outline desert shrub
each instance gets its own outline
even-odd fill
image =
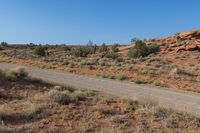
[[[152,44],[148,47],[149,53],[149,54],[158,52],[160,50],[160,46],[156,44]]]
[[[9,80],[16,80],[17,78],[13,71],[7,70],[5,70],[3,74],[4,74],[5,78]]]
[[[99,77],[111,79],[112,79],[116,78],[112,75],[110,74],[98,74],[95,76]]]
[[[7,70],[3,72],[5,73],[3,73],[6,78],[10,80],[23,79],[27,77],[28,75],[28,74],[25,70],[25,69],[21,67],[17,67],[11,70]]]
[[[88,65],[95,65],[97,63],[94,61],[90,61],[82,60],[80,63],[81,66]]]
[[[134,58],[145,57],[152,53],[158,52],[160,49],[159,45],[155,44],[153,44],[148,47],[147,48],[146,43],[142,42],[144,41],[138,40],[135,42],[135,46],[128,51],[128,56],[132,58]]]
[[[126,80],[128,78],[124,75],[119,75],[115,77],[117,78],[115,79],[122,80]]]
[[[119,52],[118,46],[120,45],[118,44],[114,44],[112,47],[112,51],[115,52]]]
[[[94,45],[90,44],[92,45],[87,45],[85,46],[88,51],[89,54],[95,54],[96,52],[97,47],[98,46]]]
[[[72,55],[74,55],[76,57],[86,57],[90,54],[93,54],[95,50],[93,49],[95,49],[94,46],[92,46],[86,45],[88,46],[83,46],[77,47],[72,50]]]
[[[134,37],[131,39],[131,44],[133,44],[139,40],[138,38]]]
[[[143,80],[133,80],[134,83],[139,84],[147,84],[147,82]]]
[[[154,83],[155,86],[164,87],[168,87],[168,85],[163,83],[157,82]]]
[[[95,54],[97,50],[97,45],[95,44],[90,40],[87,44],[86,46],[88,50],[89,49],[91,54]]]
[[[119,57],[119,54],[114,52],[108,52],[105,56],[106,58],[110,58],[115,59]]]
[[[85,95],[89,97],[97,95],[96,94],[96,92],[91,90],[87,90],[85,93]]]
[[[117,112],[109,107],[107,106],[101,106],[103,105],[96,107],[96,109],[94,109],[100,113],[100,114],[108,116],[106,115],[115,115]]]
[[[6,42],[1,42],[2,47],[3,46],[7,46],[9,44]]]
[[[67,104],[68,104],[72,101],[71,100],[68,95],[65,94],[59,91],[55,90],[51,90],[51,92],[50,90],[48,94],[50,98],[50,99],[54,101],[55,102],[59,103],[60,104],[64,104],[62,105]]]
[[[66,46],[64,45],[62,46],[61,46],[63,50],[67,52],[67,51],[71,51],[71,47],[70,46]]]
[[[135,42],[135,44],[134,48],[131,48],[128,52],[128,56],[134,58],[144,57],[148,55],[149,53],[148,48],[144,42],[140,40],[139,40]]]
[[[15,109],[11,106],[10,105],[0,106],[0,120],[14,120],[23,121],[29,119],[37,119],[45,117],[47,115],[48,115],[46,111],[45,113],[45,109],[44,105],[37,105],[33,104],[26,110],[25,110],[22,112],[16,115],[13,115],[13,113],[11,113],[11,110]]]
[[[27,77],[28,75],[28,74],[23,67],[16,67],[16,68],[12,70],[18,78]]]
[[[98,51],[101,53],[107,53],[109,51],[108,46],[104,43],[99,47]]]
[[[41,56],[45,56],[46,54],[46,47],[42,46],[43,45],[39,45],[35,47],[33,53],[36,55]]]
[[[180,75],[189,75],[189,73],[188,73],[184,70],[180,68],[176,67],[174,67],[171,71],[172,76],[173,75],[177,75],[175,74]]]
[[[117,60],[115,61],[119,62],[123,62],[123,58],[121,57],[119,57],[115,59]]]
[[[150,108],[158,106],[158,102],[153,99],[149,98],[150,97],[146,97],[141,99],[140,98],[139,107],[144,108]]]

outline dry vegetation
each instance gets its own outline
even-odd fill
[[[158,106],[158,104],[152,100],[148,99],[139,101],[135,100],[125,100],[88,90],[79,89],[75,89],[72,87],[65,87],[52,84],[40,80],[29,78],[23,68],[16,68],[18,69],[3,71],[5,72],[0,71],[0,125],[0,132],[6,133],[13,132],[54,132],[62,133],[63,132],[91,132],[110,133],[133,132],[141,133],[142,132],[174,132],[187,133],[198,132],[200,129],[200,119],[196,116],[178,112]]]
[[[170,87],[173,88],[187,90],[196,92],[200,92],[200,52],[199,54],[200,46],[200,30],[180,33],[166,38],[146,40],[145,41],[133,40],[136,45],[132,44],[132,45],[125,46],[117,44],[110,46],[106,45],[105,43],[100,46],[96,46],[90,42],[84,46],[76,46],[56,45],[52,46],[46,45],[44,46],[31,44],[27,45],[8,45],[4,41],[0,47],[0,61],[17,63],[50,69],[56,69],[64,71],[90,75],[114,79],[136,81],[142,81],[138,83],[146,83]]]

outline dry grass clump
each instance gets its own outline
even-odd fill
[[[63,90],[61,91],[57,90],[53,89],[55,90],[50,90],[48,93],[48,95],[50,99],[51,100],[62,105],[75,104],[79,104],[80,101],[84,101],[88,98],[87,97],[95,96],[96,94],[95,92],[87,90],[85,91],[77,90],[73,92],[70,92],[72,91],[65,89],[67,90]]]
[[[138,79],[131,81],[137,84],[145,84],[149,83],[143,80]]]
[[[45,111],[45,107],[44,105],[36,104],[31,104],[27,109],[23,111],[22,109],[20,113],[14,113],[13,111],[19,108],[20,108],[21,105],[14,105],[17,107],[15,107],[11,105],[6,105],[8,106],[2,105],[0,107],[0,120],[5,121],[11,121],[9,120],[16,121],[21,121],[37,119],[45,117],[48,113]]]
[[[70,103],[71,101],[70,97],[68,96],[70,95],[65,94],[62,92],[55,90],[50,90],[48,94],[51,100],[53,100],[53,101],[58,103],[61,104],[65,105]]]
[[[6,78],[10,80],[23,79],[27,77],[28,75],[28,74],[23,67],[16,67],[16,68],[9,70],[5,70],[3,73]]]

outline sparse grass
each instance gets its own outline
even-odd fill
[[[153,99],[149,98],[145,97],[147,98],[141,98],[139,104],[140,107],[143,108],[148,108],[148,109],[159,105],[159,103]]]
[[[85,95],[91,97],[91,96],[95,96],[96,94],[96,92],[90,90],[86,90],[85,93]]]
[[[69,104],[71,101],[70,97],[68,97],[70,96],[65,94],[65,93],[55,90],[50,90],[48,94],[51,100],[57,103],[64,105]]]
[[[116,78],[112,75],[110,74],[98,74],[95,76],[99,77],[111,79],[112,79]]]
[[[112,109],[107,106],[99,106],[96,108],[96,112],[97,111],[103,115],[107,115],[105,116],[109,115],[113,115],[117,113],[118,112],[116,112]]]
[[[144,98],[139,100],[125,99],[121,99],[112,96],[99,93],[91,90],[79,89],[57,85],[47,85],[42,82],[29,82],[25,79],[23,85],[19,84],[23,82],[12,82],[13,84],[8,84],[12,81],[6,80],[7,84],[7,90],[11,89],[16,92],[13,94],[8,91],[7,95],[14,95],[14,99],[1,99],[3,100],[7,100],[5,104],[0,105],[0,118],[5,124],[4,126],[0,126],[0,132],[14,132],[18,131],[23,132],[27,131],[28,132],[63,132],[67,131],[72,132],[111,132],[150,132],[148,131],[163,132],[167,131],[176,132],[187,132],[198,131],[200,126],[199,118],[198,117],[175,111],[161,106],[154,100],[150,98]],[[33,88],[24,90],[21,88],[28,88],[33,85]],[[76,123],[76,125],[71,125],[68,123]],[[20,92],[22,97],[17,97]],[[12,127],[7,126],[12,124]]]
[[[131,81],[137,84],[145,84],[149,83],[143,80],[138,80],[140,79],[136,80]]]
[[[119,75],[115,77],[117,78],[116,79],[120,80],[124,80],[129,79],[124,75]]]
[[[174,113],[172,109],[165,108],[165,107],[158,106],[154,108],[153,107],[153,112],[155,116],[163,119],[167,118],[169,115],[170,114]]]
[[[157,82],[154,83],[155,86],[164,87],[168,87],[168,85],[163,83]]]
[[[184,88],[183,90],[192,92],[199,93],[200,93],[200,89],[199,88],[195,88],[187,87],[188,88]]]
[[[19,106],[21,105],[16,106],[16,107],[10,107],[11,105],[4,106],[0,106],[0,120],[7,121],[11,120],[16,121],[21,121],[33,119],[38,119],[43,117],[49,114],[45,111],[45,106],[43,105],[38,105],[32,104],[27,110],[23,111],[19,114],[16,114],[16,115],[11,112],[16,108],[20,108],[18,106]]]

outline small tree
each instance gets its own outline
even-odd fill
[[[99,47],[99,52],[101,53],[105,53],[103,52],[107,53],[109,50],[108,51],[108,46],[104,43]]]
[[[94,44],[90,39],[88,43],[87,43],[86,47],[88,50],[89,54],[95,54],[96,52],[97,47],[96,44]]]
[[[95,43],[94,48],[94,52],[93,53],[95,54],[97,50],[97,45]]]
[[[1,42],[1,45],[4,46],[8,46],[8,43],[6,42]]]
[[[148,48],[144,42],[140,40],[137,40],[135,43],[135,44],[134,48],[131,48],[128,52],[128,56],[134,58],[144,57],[148,55],[149,53]]]
[[[135,37],[134,36],[131,40],[131,44],[133,44],[137,42],[138,40],[139,42],[139,39]]]
[[[35,52],[33,53],[39,56],[45,56],[46,54],[46,50],[47,48],[43,46],[41,44],[37,46],[36,46],[33,52]]]

